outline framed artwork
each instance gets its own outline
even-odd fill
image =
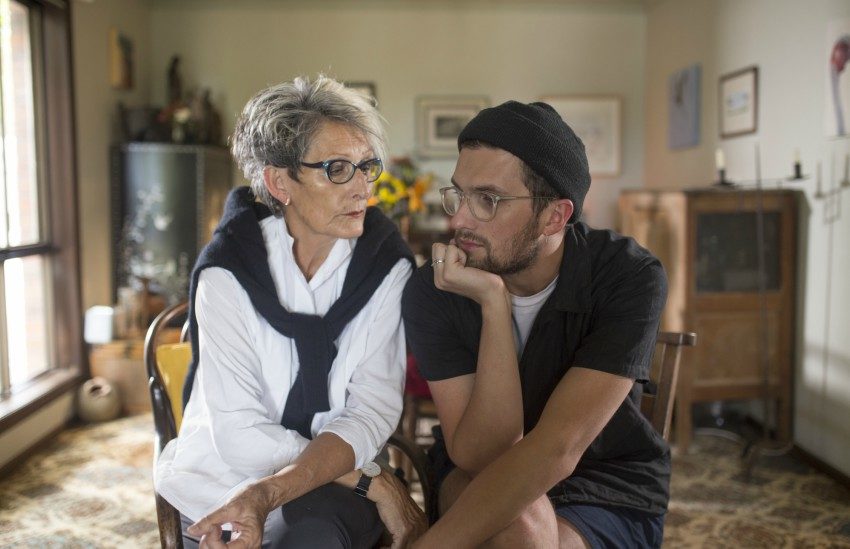
[[[133,45],[131,39],[114,28],[110,28],[109,33],[110,79],[111,86],[115,89],[128,90],[133,88],[133,72],[134,68],[133,49]]]
[[[546,96],[541,99],[553,107],[584,143],[592,176],[607,177],[619,175],[621,171],[621,152],[622,132],[621,123],[622,99],[617,96]]]
[[[826,91],[824,127],[826,136],[840,138],[850,136],[850,116],[847,111],[850,107],[850,71],[846,67],[850,58],[850,19],[830,22],[827,28],[827,47],[822,58],[817,62],[826,67]]]
[[[670,74],[668,81],[668,143],[670,149],[683,149],[698,146],[700,139],[700,98],[701,68],[698,63]]]
[[[481,110],[489,106],[489,98],[485,96],[421,96],[416,99],[416,146],[418,155],[427,158],[447,158],[458,156],[457,137],[468,122]]]
[[[719,108],[720,118],[719,122],[720,134],[721,138],[729,138],[757,132],[758,110],[758,69],[756,65],[721,76],[719,84]]]
[[[354,90],[372,99],[375,104],[377,103],[376,86],[374,82],[364,81],[354,81],[350,82],[345,82],[346,87]]]

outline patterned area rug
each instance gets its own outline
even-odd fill
[[[129,417],[98,425],[73,428],[63,432],[48,446],[0,481],[0,548],[126,548],[159,547],[159,541],[151,476],[153,428],[151,415]]]
[[[672,475],[671,500],[665,524],[665,547],[818,548],[850,548],[850,491],[832,479],[818,472],[789,454],[772,457],[762,455],[755,462],[751,475],[747,478],[741,459],[742,447],[740,443],[714,436],[697,436],[689,455],[674,455]]]
[[[0,548],[157,548],[159,544],[151,482],[152,428],[150,415],[126,418],[100,425],[71,428],[61,434],[50,445],[0,481]],[[850,491],[788,455],[760,458],[749,479],[745,478],[739,457],[741,449],[737,443],[717,437],[697,436],[691,455],[674,457],[672,499],[666,523],[665,547],[850,548]]]

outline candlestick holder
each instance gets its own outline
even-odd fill
[[[718,180],[713,183],[714,186],[723,187],[734,187],[735,183],[727,179],[726,178],[726,174],[725,169],[718,169]]]
[[[802,165],[800,161],[795,161],[793,165],[794,171],[792,176],[786,178],[786,181],[791,182],[800,181],[805,180],[809,178],[809,176],[802,173]]]

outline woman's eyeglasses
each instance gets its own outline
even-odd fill
[[[521,199],[533,199],[538,198],[548,200],[552,200],[546,197],[524,196],[503,196],[485,191],[471,191],[465,192],[456,187],[444,187],[439,190],[443,207],[445,211],[448,215],[453,216],[457,214],[465,198],[472,215],[477,219],[484,222],[491,221],[495,216],[498,205],[501,201]]]
[[[367,182],[374,182],[381,175],[383,168],[381,159],[377,158],[372,158],[356,164],[344,159],[334,159],[313,163],[307,163],[303,162],[300,164],[304,167],[324,170],[328,179],[333,183],[338,184],[344,184],[350,181],[354,176],[358,169],[362,171],[366,177]]]

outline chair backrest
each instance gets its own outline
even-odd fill
[[[180,332],[180,344],[161,344],[163,332],[173,324],[175,320],[185,316],[188,310],[188,304],[184,302],[166,309],[151,323],[145,339],[144,356],[149,382],[153,416],[156,434],[155,453],[156,458],[169,441],[176,438],[182,416],[182,388],[191,354],[190,344],[186,342],[188,335],[188,322],[184,323]],[[414,443],[398,433],[393,433],[387,443],[389,447],[396,450],[409,461],[416,472],[423,492],[425,510],[433,508],[436,500],[432,490],[431,474],[425,453]],[[179,512],[166,500],[155,493],[157,514],[161,545],[163,549],[183,549],[182,528]]]
[[[682,347],[695,345],[697,337],[695,333],[660,332],[656,338],[657,350],[660,345],[660,353],[656,362],[659,366],[658,371],[653,380],[655,387],[655,394],[644,392],[641,402],[641,410],[653,426],[662,436],[665,440],[669,440],[669,435],[681,356]]]
[[[149,328],[146,336],[144,350],[144,359],[149,380],[149,386],[156,437],[155,444],[155,454],[157,458],[168,442],[177,436],[179,424],[178,418],[182,416],[182,404],[179,399],[185,375],[181,377],[178,372],[161,370],[157,355],[163,356],[160,352],[163,332],[177,319],[185,315],[188,309],[188,304],[184,302],[168,308],[156,317]],[[183,549],[182,529],[179,512],[157,493],[156,498],[156,506],[161,545],[163,549]],[[185,340],[186,330],[182,329],[180,338]],[[189,343],[180,343],[185,347]],[[187,357],[191,358],[190,350]]]

